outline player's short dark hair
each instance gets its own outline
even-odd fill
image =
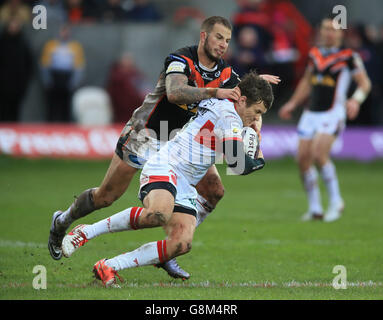
[[[232,26],[228,19],[225,18],[220,16],[212,16],[204,20],[201,26],[201,31],[204,31],[208,33],[212,30],[215,24],[221,24],[230,30],[232,30]]]
[[[247,96],[247,107],[255,103],[259,103],[263,102],[268,111],[271,107],[274,101],[274,97],[271,85],[267,81],[263,79],[254,71],[250,71],[250,72],[246,74],[242,77],[241,81],[238,86],[241,91],[241,95]]]
[[[331,14],[327,14],[325,15],[324,15],[320,21],[320,23],[323,23],[324,20],[331,20],[331,22],[334,18],[335,17]]]

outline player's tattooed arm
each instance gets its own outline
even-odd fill
[[[172,103],[179,104],[191,104],[209,98],[216,97],[217,88],[198,88],[188,85],[188,79],[186,75],[178,73],[175,73],[167,75],[166,80],[166,91],[168,100]]]
[[[236,87],[232,89],[216,88],[199,88],[188,85],[188,79],[186,75],[178,73],[174,73],[166,76],[166,81],[165,81],[167,97],[170,102],[176,104],[190,104],[198,102],[202,100],[207,99],[214,97],[221,99],[231,99],[235,101],[238,100],[241,94],[240,89]]]

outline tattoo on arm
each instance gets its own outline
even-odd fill
[[[216,96],[217,88],[198,88],[188,85],[188,81],[187,77],[183,74],[174,73],[167,76],[166,79],[166,89],[168,100],[173,103],[180,104],[189,104],[201,101],[202,100],[214,97]]]

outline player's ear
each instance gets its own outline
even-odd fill
[[[201,31],[200,34],[200,39],[202,42],[203,44],[206,40],[207,36],[207,32],[205,31]]]
[[[247,97],[243,95],[241,95],[239,99],[239,102],[245,106],[246,106],[247,102]]]

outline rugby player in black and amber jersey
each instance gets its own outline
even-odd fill
[[[326,18],[321,21],[320,33],[321,45],[313,47],[310,51],[308,66],[291,99],[280,109],[279,114],[282,119],[290,119],[293,111],[310,95],[311,100],[308,109],[303,112],[298,125],[299,144],[297,157],[302,181],[307,194],[309,207],[307,213],[302,216],[303,221],[323,218],[327,223],[339,219],[345,204],[340,193],[338,180],[335,167],[330,158],[331,148],[338,134],[344,129],[346,118],[355,119],[358,114],[360,106],[366,98],[370,90],[371,84],[362,62],[358,54],[352,50],[341,47],[343,31],[335,26],[331,18]],[[318,168],[325,184],[329,197],[329,205],[324,218],[317,178],[318,174],[315,166]],[[346,98],[349,85],[352,80],[356,82],[357,88],[352,97]]]
[[[136,172],[142,168],[149,156],[158,150],[161,144],[169,138],[169,134],[175,129],[180,129],[193,115],[195,111],[195,105],[201,100],[213,97],[221,99],[230,99],[236,101],[240,96],[240,90],[236,86],[239,81],[238,77],[232,69],[222,59],[228,47],[231,37],[231,26],[227,19],[214,16],[205,20],[201,26],[200,39],[198,47],[189,47],[179,50],[168,56],[154,91],[146,96],[141,106],[137,108],[123,130],[108,170],[103,181],[99,187],[86,190],[78,196],[66,211],[57,211],[53,214],[48,247],[52,258],[59,260],[62,256],[61,244],[66,231],[74,221],[98,209],[109,206],[125,192]],[[224,189],[216,168],[212,166],[197,187],[199,195],[198,202],[197,226],[212,211],[223,195]],[[189,274],[180,268],[175,260],[170,260],[161,265],[172,277],[189,279]],[[280,78],[268,75],[261,75],[266,80],[276,85]]]

